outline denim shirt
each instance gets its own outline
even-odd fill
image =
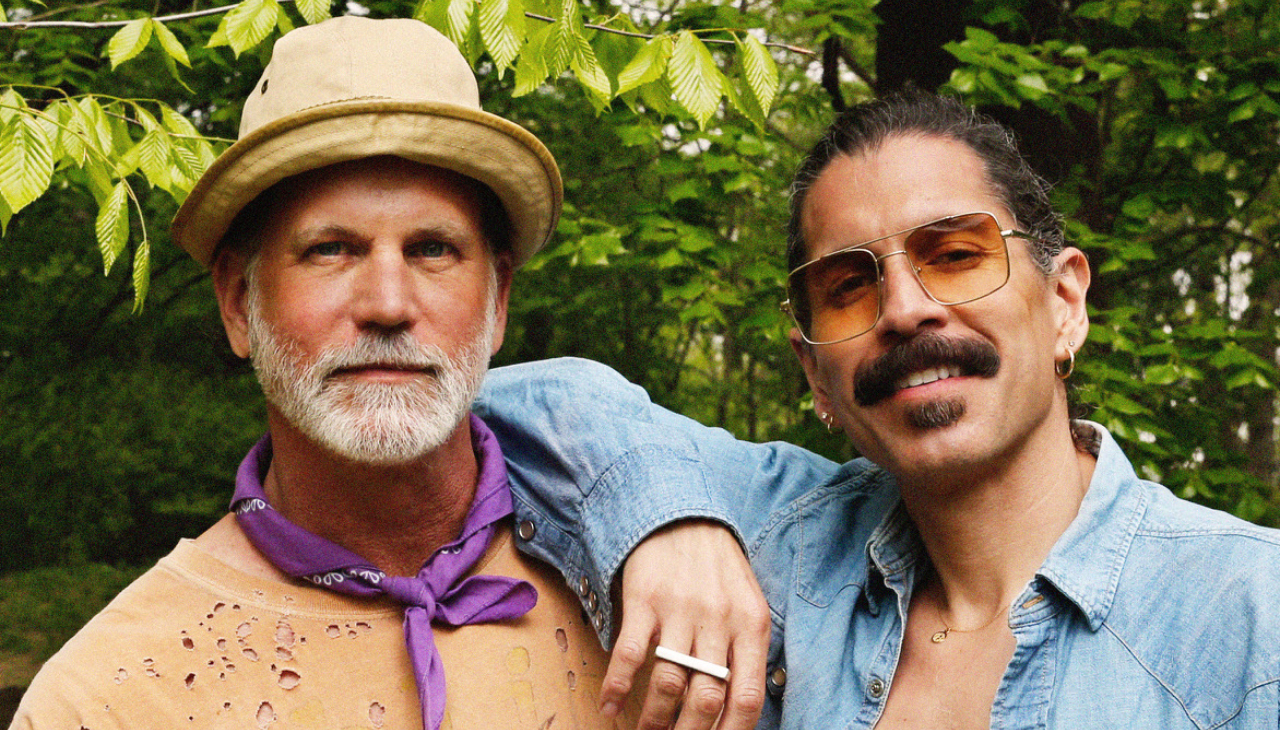
[[[887,474],[863,459],[838,467],[787,444],[748,444],[651,405],[645,393],[605,367],[585,361],[559,360],[494,371],[478,409],[505,444],[525,549],[557,566],[578,592],[607,645],[613,621],[608,589],[629,550],[655,528],[679,518],[704,517],[724,522],[744,542],[771,607],[774,629],[768,660],[769,700],[759,726],[794,728],[872,728],[878,720],[892,684],[912,591],[927,571],[927,556]],[[1097,466],[1078,514],[1008,614],[1017,645],[992,705],[991,728],[1280,728],[1280,533],[1178,499],[1158,484],[1139,479],[1111,435],[1095,425],[1102,437]]]

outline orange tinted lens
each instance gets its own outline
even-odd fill
[[[944,304],[960,303],[986,296],[1002,286],[1008,279],[1009,269],[1007,248],[997,221],[989,214],[979,213],[952,217],[917,229],[908,236],[904,246],[908,256],[918,271],[920,280],[931,296]]]
[[[809,322],[806,335],[813,342],[827,342],[852,337],[869,329],[874,325],[878,310],[878,273],[875,256],[865,249],[856,249],[827,256],[793,273],[791,287],[794,301],[804,302],[800,311],[807,313]]]

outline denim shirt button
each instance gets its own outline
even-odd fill
[[[871,697],[877,699],[882,697],[885,691],[885,683],[879,678],[873,678],[868,684],[867,690]]]
[[[532,521],[525,520],[520,522],[517,529],[517,533],[521,540],[530,541],[536,534],[536,527]]]
[[[590,589],[590,583],[588,578],[584,576],[580,578],[577,587],[577,592],[579,596],[586,596]]]
[[[785,687],[787,679],[787,673],[784,667],[778,666],[769,671],[767,678],[767,689],[771,695],[776,697],[781,695]]]

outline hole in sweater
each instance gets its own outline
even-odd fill
[[[266,702],[262,702],[259,707],[256,713],[256,719],[258,727],[264,729],[276,721],[277,717],[270,703]]]

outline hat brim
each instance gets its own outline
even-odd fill
[[[500,199],[511,221],[514,264],[519,267],[544,246],[554,229],[562,207],[563,185],[553,156],[537,138],[522,127],[493,114],[451,104],[370,99],[339,102],[318,106],[281,118],[254,130],[227,149],[206,171],[181,206],[172,224],[172,239],[205,267],[210,267],[216,247],[239,212],[266,189],[287,177],[341,162],[381,155],[392,155],[457,172],[487,185]]]

